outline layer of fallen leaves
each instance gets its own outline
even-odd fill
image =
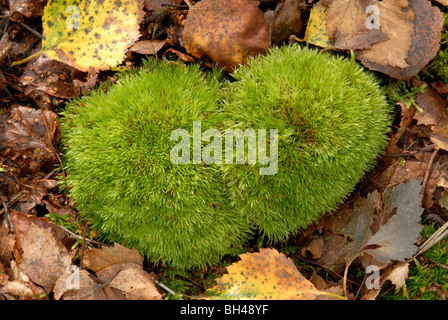
[[[314,1],[296,0],[274,1],[214,1],[145,0],[128,2],[112,1],[83,1],[79,7],[82,11],[79,29],[66,28],[67,19],[74,13],[61,9],[55,1],[10,0],[8,11],[0,5],[6,18],[0,20],[0,105],[0,222],[0,298],[14,299],[162,299],[153,281],[156,277],[142,268],[143,259],[136,251],[119,246],[86,249],[82,255],[79,245],[73,250],[74,238],[42,215],[50,212],[58,216],[70,216],[76,222],[76,210],[59,187],[64,175],[58,143],[59,139],[58,109],[69,99],[80,96],[105,79],[114,80],[113,72],[97,72],[122,62],[121,69],[128,69],[147,55],[167,56],[174,55],[187,62],[198,62],[209,68],[214,63],[231,72],[248,58],[265,52],[271,45],[281,45],[293,39],[337,51],[353,50],[357,59],[368,68],[393,78],[409,80],[412,87],[427,86],[415,99],[416,106],[398,101],[396,120],[388,149],[373,172],[369,174],[351,198],[333,214],[327,216],[292,240],[298,249],[288,257],[298,257],[314,268],[312,273],[299,271],[291,259],[275,249],[261,249],[256,253],[243,254],[203,297],[217,299],[279,298],[284,299],[326,299],[344,295],[350,299],[375,299],[380,289],[368,290],[365,282],[356,275],[358,269],[366,273],[366,266],[374,265],[381,270],[380,287],[388,280],[398,288],[403,287],[413,258],[418,258],[438,237],[425,242],[420,237],[423,217],[444,226],[448,220],[448,114],[448,84],[436,80],[427,84],[412,77],[435,56],[440,47],[441,11],[428,0],[328,0]],[[370,5],[377,5],[381,12],[380,29],[367,29],[366,24],[372,13],[365,10]],[[45,51],[48,55],[40,55],[19,67],[11,67],[10,62],[22,60]],[[101,2],[117,10],[97,11],[95,6]]]
[[[20,299],[48,299],[52,295],[56,299],[79,300],[95,300],[99,299],[122,300],[128,299],[137,300],[158,300],[162,298],[149,274],[142,268],[143,258],[138,252],[118,245],[101,249],[94,249],[85,252],[83,270],[72,263],[79,252],[71,249],[74,241],[68,237],[65,231],[46,218],[41,218],[11,210],[10,215],[15,231],[15,235],[9,232],[9,227],[5,223],[0,226],[1,243],[0,260],[7,263],[8,267],[3,266],[0,272],[0,291],[9,298]]]
[[[317,6],[312,16],[314,23],[308,26],[306,41],[330,49],[353,50],[363,65],[370,69],[384,73],[395,79],[407,80],[416,75],[438,52],[440,45],[443,16],[441,11],[428,0],[363,0],[359,1],[343,0],[322,0]],[[374,22],[379,27],[373,26]]]

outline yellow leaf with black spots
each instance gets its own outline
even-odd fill
[[[306,30],[305,32],[304,41],[317,46],[325,48],[332,45],[332,43],[329,39],[329,35],[326,26],[326,19],[325,19],[328,7],[320,2],[312,7]]]
[[[261,248],[259,253],[248,253],[240,255],[241,260],[226,268],[229,273],[216,280],[217,284],[206,291],[206,299],[229,299],[280,300],[314,300],[317,296],[324,295],[342,299],[345,298],[329,293],[320,291],[314,287],[312,283],[302,276],[291,259],[274,249],[265,249]]]
[[[125,57],[126,50],[140,37],[139,26],[143,18],[143,0],[62,0],[49,0],[43,15],[43,29],[42,50],[24,60],[12,64],[15,65],[23,63],[42,53],[54,59],[72,66],[82,71],[86,71],[90,69],[107,70],[123,61]]]

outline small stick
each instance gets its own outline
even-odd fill
[[[8,204],[2,199],[2,202],[6,218],[9,224],[9,226],[11,233],[15,233],[15,229],[10,217],[8,208]]]
[[[152,281],[165,290],[169,293],[173,295],[176,295],[176,293],[172,290],[162,283],[161,283],[155,279],[155,278],[151,276],[152,277],[150,277]]]
[[[62,226],[58,225],[58,227],[62,229],[72,237],[76,239],[81,240],[84,238],[78,235],[66,228]],[[85,241],[90,243],[106,247],[108,247],[110,246],[103,243],[99,242],[98,242],[94,240],[87,238],[85,238]]]
[[[426,189],[427,184],[430,176],[432,167],[434,162],[434,160],[438,152],[438,149],[435,149],[432,154],[428,164],[423,182],[422,189],[421,193],[424,194]]]
[[[43,37],[40,33],[33,29],[29,26],[26,24],[22,22],[18,22],[19,24],[34,35],[39,38],[42,39]]]
[[[87,229],[89,223],[87,222],[86,222],[83,229],[82,242],[81,246],[80,261],[80,268],[82,271],[83,267],[83,261],[84,255],[85,241]]]

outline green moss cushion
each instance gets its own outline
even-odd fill
[[[171,132],[182,127],[191,133],[193,121],[205,121],[215,111],[218,100],[218,81],[206,79],[197,66],[187,66],[177,63],[159,63],[153,71],[146,72],[152,65],[153,61],[149,61],[141,71],[133,71],[122,77],[113,85],[109,83],[79,100],[70,102],[63,113],[62,125],[63,143],[70,195],[78,205],[79,210],[106,238],[135,248],[155,262],[160,262],[177,267],[202,266],[216,261],[224,255],[241,247],[249,230],[248,223],[235,212],[218,167],[210,165],[174,164],[170,158],[170,152],[177,141],[170,141]]]
[[[217,121],[222,128],[259,129],[278,129],[278,172],[271,175],[259,175],[260,169],[269,165],[252,164],[238,165],[223,165],[222,171],[229,187],[234,205],[273,241],[284,239],[315,221],[324,214],[336,208],[353,189],[367,171],[373,168],[377,157],[385,148],[387,141],[386,133],[390,130],[392,106],[388,105],[384,95],[373,75],[354,62],[295,45],[272,49],[268,55],[255,58],[235,73],[236,81],[230,84],[226,92],[224,110]]]
[[[297,46],[274,48],[268,55],[256,57],[234,74],[236,80],[222,87],[215,77],[205,77],[197,66],[161,62],[149,73],[153,60],[147,61],[141,70],[123,74],[115,84],[107,83],[83,98],[68,103],[62,117],[62,141],[70,195],[78,206],[79,211],[96,227],[105,238],[137,249],[152,261],[183,268],[214,263],[226,254],[237,253],[256,227],[272,241],[285,239],[337,207],[354,188],[367,171],[373,168],[376,158],[386,146],[392,110],[373,75],[354,62]],[[211,142],[201,141],[203,156],[199,164],[174,164],[170,155],[180,140],[171,141],[173,130],[185,129],[194,145],[194,121],[201,121],[202,133],[209,128],[222,133],[224,153],[225,130],[255,131],[260,138],[260,130],[266,129],[269,143],[256,146],[265,146],[272,160],[269,164],[247,163],[255,151],[260,161],[260,149],[244,154],[245,164],[216,164],[204,164],[204,154]],[[277,129],[278,143],[276,157],[269,151],[275,144],[270,135],[270,129]],[[264,167],[276,168],[268,174],[259,174]],[[230,158],[238,158],[234,148]],[[186,159],[194,160],[194,150]]]

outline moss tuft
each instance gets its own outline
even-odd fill
[[[63,113],[62,130],[70,195],[78,205],[78,209],[100,232],[106,239],[134,247],[154,262],[181,268],[200,266],[217,262],[223,255],[237,253],[256,227],[273,241],[282,240],[315,221],[323,214],[336,208],[374,164],[377,156],[386,145],[392,109],[372,74],[353,62],[297,46],[272,49],[268,55],[255,58],[236,72],[234,82],[221,87],[218,71],[206,78],[197,65],[186,66],[179,63],[160,63],[149,73],[153,60],[147,61],[143,69],[126,73],[114,84],[107,83],[83,98],[70,102]],[[274,175],[260,175],[260,168],[267,166],[259,163],[251,164],[175,164],[169,158],[178,141],[170,141],[172,131],[181,128],[193,133],[193,121],[202,121],[202,133],[208,128],[218,129],[267,130],[278,129],[278,169]],[[208,145],[202,140],[202,149],[216,143],[215,139]]]
[[[249,230],[247,224],[233,209],[218,167],[214,166],[175,164],[170,160],[170,151],[177,142],[169,140],[172,130],[183,128],[191,133],[193,121],[204,121],[215,111],[218,100],[218,83],[215,77],[205,78],[197,65],[188,67],[179,63],[159,63],[153,71],[146,72],[153,64],[152,60],[146,62],[142,70],[128,73],[121,77],[117,83],[105,85],[79,100],[70,102],[63,113],[62,130],[70,195],[79,206],[79,210],[100,232],[106,239],[122,243],[135,248],[153,261],[180,268],[206,265],[241,247]]]
[[[301,228],[307,227],[325,213],[335,209],[354,188],[367,171],[373,168],[376,158],[384,149],[387,143],[386,133],[390,130],[393,107],[387,102],[383,91],[372,73],[364,71],[361,66],[342,57],[335,58],[331,55],[295,45],[272,49],[268,55],[256,57],[234,74],[236,81],[229,85],[223,111],[216,121],[226,128],[278,130],[278,172],[273,175],[259,175],[260,164],[232,165],[223,165],[223,174],[228,184],[234,203],[240,212],[253,222],[273,241],[282,240],[297,232]]]

